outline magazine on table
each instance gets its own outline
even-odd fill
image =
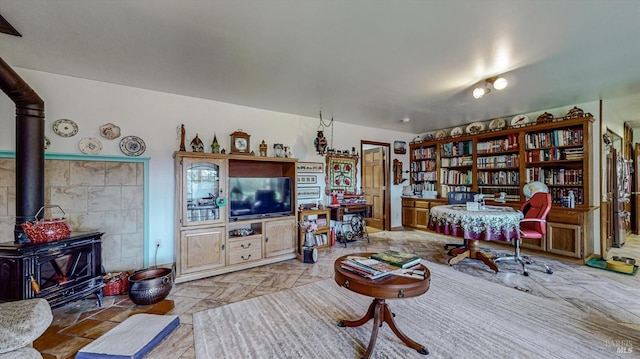
[[[397,267],[404,268],[408,268],[420,263],[421,258],[415,255],[416,254],[398,252],[393,250],[389,250],[372,255],[371,258],[383,262],[390,264]]]

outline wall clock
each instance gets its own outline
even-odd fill
[[[237,130],[230,135],[231,150],[230,153],[233,154],[250,154],[250,135],[249,135],[241,130]]]

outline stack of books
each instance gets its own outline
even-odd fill
[[[390,274],[398,268],[375,259],[358,256],[349,256],[340,263],[342,268],[358,274],[369,279],[376,279],[384,277]]]
[[[418,274],[411,271],[408,274],[405,269],[419,264],[421,259],[413,254],[397,252],[390,250],[371,255],[371,258],[359,256],[349,256],[340,263],[342,268],[353,272],[370,279],[376,279],[384,277],[391,274],[412,276]]]
[[[386,251],[382,252],[372,255],[371,258],[386,263],[393,265],[393,266],[405,269],[416,265],[420,263],[421,258],[413,254],[408,253],[404,253],[391,250]]]

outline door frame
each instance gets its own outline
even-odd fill
[[[385,217],[383,221],[383,230],[390,230],[391,226],[391,200],[390,173],[391,166],[390,162],[391,155],[390,151],[392,147],[390,143],[375,141],[361,140],[360,149],[360,172],[363,176],[364,164],[363,162],[364,146],[376,146],[383,147],[385,153],[386,163],[384,167],[384,180],[386,189],[383,199],[383,205]]]

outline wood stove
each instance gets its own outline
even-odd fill
[[[70,238],[52,242],[21,244],[13,242],[0,243],[0,301],[10,301],[34,298],[43,298],[49,301],[52,308],[58,307],[92,294],[96,295],[100,307],[102,303],[102,290],[104,286],[101,266],[101,238],[104,233],[96,232],[73,232]]]

